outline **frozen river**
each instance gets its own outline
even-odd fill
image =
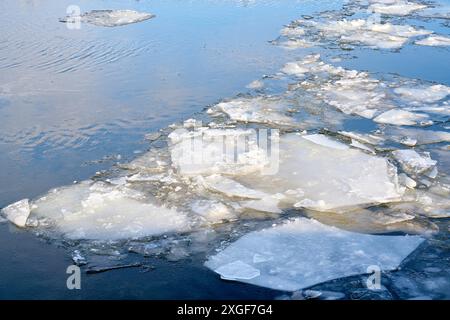
[[[241,298],[289,299],[307,298],[340,299],[450,299],[450,244],[449,233],[450,188],[449,135],[450,93],[450,3],[410,1],[274,1],[270,0],[114,1],[5,1],[0,2],[0,208],[4,208],[0,224],[0,298],[146,298],[150,299]],[[194,142],[200,137],[207,155],[227,149],[225,141],[233,140],[233,162],[217,158],[191,162],[197,155]],[[82,269],[82,290],[68,290],[66,268],[76,262]],[[265,155],[260,145],[249,143],[267,129],[277,148]],[[379,288],[367,287],[367,273],[381,269]],[[61,22],[73,10],[82,12],[80,24]],[[91,12],[103,9],[132,11]]]

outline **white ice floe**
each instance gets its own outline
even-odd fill
[[[387,49],[396,49],[400,48],[411,38],[423,35],[430,35],[432,31],[421,29],[417,29],[408,25],[396,25],[389,23],[376,23],[370,20],[360,19],[350,20],[345,19],[337,21],[331,21],[319,22],[307,20],[297,20],[296,23],[302,27],[316,33],[322,38],[329,41],[337,40],[341,43],[360,44],[374,48]]]
[[[253,81],[247,85],[247,88],[252,89],[260,89],[264,87],[264,83],[260,80],[255,80]]]
[[[436,102],[445,98],[450,94],[450,87],[443,85],[438,84],[438,85],[425,86],[417,87],[401,87],[394,89],[394,92],[399,95],[404,99],[408,101],[417,102],[431,103]]]
[[[342,135],[362,142],[368,144],[373,145],[377,145],[383,142],[385,138],[371,134],[367,134],[354,132],[344,131],[338,131],[338,133]]]
[[[200,180],[206,188],[215,192],[217,192],[231,198],[256,199],[263,199],[269,197],[269,195],[263,192],[251,189],[231,179],[225,177],[218,174],[213,174],[215,175],[208,176]]]
[[[404,173],[402,173],[398,175],[399,179],[399,183],[409,188],[410,189],[414,189],[417,185],[416,181],[412,179]]]
[[[398,15],[403,16],[408,15],[416,11],[421,10],[427,8],[427,6],[422,4],[414,3],[407,1],[396,1],[392,3],[375,3],[369,6],[369,10],[373,12],[382,14],[391,15]]]
[[[392,152],[395,159],[400,163],[402,167],[406,172],[416,174],[420,174],[433,168],[437,163],[437,161],[431,159],[429,153],[425,152],[421,154],[417,153],[415,150],[411,150],[407,149],[408,150],[396,150]]]
[[[279,170],[273,175],[265,177],[260,177],[256,180],[252,177],[241,177],[240,181],[250,188],[263,191],[269,194],[284,194],[285,198],[281,200],[284,207],[300,207],[322,211],[339,211],[343,208],[361,205],[394,201],[401,197],[402,191],[398,188],[397,179],[394,167],[388,163],[386,159],[370,155],[357,149],[353,149],[325,137],[318,139],[316,135],[315,142],[309,141],[311,137],[294,134],[286,134],[280,138],[280,161]]]
[[[428,46],[450,46],[450,37],[436,35],[432,35],[424,39],[416,41],[415,43],[419,45]]]
[[[425,114],[420,113],[416,113],[404,110],[398,109],[392,109],[385,112],[372,119],[376,122],[384,124],[403,125],[411,126],[423,123],[429,124],[429,116]]]
[[[27,199],[23,199],[8,206],[2,209],[1,211],[6,218],[17,226],[20,227],[25,227],[28,217],[30,214],[30,209],[29,200]]]
[[[289,103],[281,98],[271,97],[263,97],[245,98],[240,98],[229,101],[222,102],[218,104],[211,109],[225,113],[233,120],[241,122],[246,122],[265,123],[281,125],[291,125],[294,123],[292,118],[284,114],[290,109]]]
[[[59,20],[62,22],[68,23],[72,22],[83,22],[91,24],[98,26],[109,27],[113,27],[126,25],[143,21],[153,18],[155,15],[149,13],[139,12],[132,10],[95,10],[88,12],[84,13],[79,16],[69,16]]]
[[[184,175],[212,174],[216,173],[237,174],[241,174],[261,171],[269,165],[269,158],[263,147],[258,146],[258,138],[255,130],[233,129],[213,129],[201,128],[194,131],[188,131],[184,129],[178,129],[169,134],[172,165],[176,168],[178,172]]]
[[[362,143],[355,139],[352,139],[351,143],[350,145],[354,147],[368,152],[372,154],[375,154],[375,150],[372,148]]]
[[[113,187],[100,183],[94,183],[87,181],[79,184],[54,190],[33,202],[32,215],[38,218],[45,218],[50,219],[59,232],[72,239],[98,239],[103,240],[133,238],[157,235],[177,231],[184,231],[189,229],[189,222],[185,214],[176,210],[157,205],[148,200],[143,199],[141,195],[134,191],[123,187]]]
[[[320,145],[330,148],[341,150],[345,150],[349,148],[346,144],[334,140],[327,136],[322,134],[312,134],[310,135],[303,135],[302,137],[307,140]]]
[[[198,200],[194,201],[191,205],[192,211],[206,219],[208,222],[215,223],[221,222],[227,220],[232,220],[236,218],[232,211],[228,207],[222,203],[218,201],[214,200],[209,200],[203,199],[205,200]]]
[[[369,266],[375,265],[384,270],[392,270],[397,268],[403,259],[407,257],[424,240],[417,236],[378,236],[348,232],[322,224],[317,221],[299,218],[278,226],[247,234],[217,254],[211,257],[206,261],[205,265],[219,274],[225,279],[238,281],[279,290],[294,291],[337,278],[366,273]]]
[[[429,130],[413,128],[388,128],[385,132],[386,136],[390,139],[397,142],[410,146],[438,143],[441,142],[450,142],[450,132]]]

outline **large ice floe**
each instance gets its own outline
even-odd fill
[[[78,15],[73,15],[65,17],[60,19],[61,22],[68,23],[87,23],[92,24],[97,26],[110,27],[122,26],[147,20],[155,17],[155,15],[149,13],[139,12],[132,10],[94,10]]]
[[[303,218],[298,218],[273,227],[247,234],[223,250],[208,259],[205,265],[219,274],[222,279],[239,281],[279,290],[294,291],[333,279],[359,274],[367,273],[370,266],[377,266],[383,270],[391,270],[397,268],[403,259],[415,249],[423,240],[416,236],[379,236],[359,234],[341,230],[337,228],[321,224],[317,221]]]

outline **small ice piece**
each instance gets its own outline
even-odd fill
[[[378,123],[398,125],[406,125],[411,126],[416,125],[422,121],[428,120],[429,116],[425,114],[413,113],[413,112],[397,109],[392,109],[377,116],[374,121]]]
[[[417,185],[416,181],[409,177],[404,173],[402,173],[398,175],[399,179],[399,183],[409,188],[410,189],[414,189]]]
[[[395,159],[400,163],[402,167],[406,172],[416,174],[420,174],[434,167],[437,163],[437,161],[430,159],[429,153],[425,152],[421,155],[414,150],[405,149],[407,150],[396,150],[392,152]]]
[[[294,291],[327,281],[348,276],[366,273],[369,266],[376,265],[383,270],[394,270],[424,240],[417,236],[380,236],[355,233],[322,224],[317,221],[304,218],[299,218],[274,227],[250,233],[242,237],[222,251],[208,259],[205,265],[223,277],[229,279],[278,290]],[[266,261],[253,262],[253,257],[257,254],[266,257]]]
[[[203,183],[206,188],[216,192],[218,192],[230,197],[249,199],[261,199],[271,196],[260,191],[248,188],[234,180],[225,177],[218,174],[214,174],[207,177],[203,179]]]
[[[195,200],[191,205],[192,211],[206,219],[208,222],[215,223],[221,222],[225,220],[231,220],[235,218],[235,216],[226,205],[218,201],[212,200]]]
[[[84,13],[79,16],[68,16],[64,18],[60,19],[60,22],[68,23],[80,21],[98,26],[109,27],[123,26],[124,25],[135,23],[147,20],[155,17],[155,15],[148,13],[139,12],[132,10],[92,10],[92,11]]]
[[[443,36],[437,35],[432,35],[428,37],[427,38],[416,41],[415,44],[426,46],[450,46],[450,37]]]
[[[377,145],[381,143],[384,139],[375,135],[371,134],[366,134],[354,132],[342,131],[338,131],[338,133],[342,135],[362,142],[368,144],[373,145]]]
[[[416,88],[418,87],[401,87],[394,89],[394,92],[399,95],[404,99],[409,101],[431,103],[436,102],[443,99],[450,94],[450,87],[440,84],[435,85],[427,86]]]
[[[269,198],[264,198],[260,200],[253,200],[243,201],[239,203],[243,208],[250,209],[263,212],[274,213],[280,213],[282,212],[278,206],[279,200],[273,197],[267,197]]]
[[[229,116],[233,120],[241,122],[267,123],[272,124],[270,123],[281,125],[292,125],[294,120],[290,117],[285,115],[285,112],[291,107],[289,103],[279,98],[260,96],[261,97],[245,98],[240,98],[228,101],[221,102],[214,107],[213,108]]]
[[[280,31],[280,33],[281,35],[289,37],[294,37],[303,36],[305,33],[305,29],[298,27],[294,27],[288,26],[284,28]]]
[[[253,81],[247,85],[247,88],[252,89],[260,89],[264,87],[264,83],[260,80],[255,80]]]
[[[341,150],[345,150],[349,148],[346,144],[337,141],[332,139],[325,135],[321,134],[314,134],[310,135],[303,135],[302,137],[307,140],[320,145],[331,148]]]
[[[425,5],[414,3],[407,1],[395,1],[397,2],[387,4],[381,3],[375,3],[370,6],[369,10],[376,13],[388,15],[396,15],[403,16],[408,15],[415,11],[427,8],[427,6]]]
[[[256,277],[260,276],[260,271],[252,266],[241,261],[237,260],[229,263],[225,265],[221,266],[214,271],[219,274],[220,274],[222,279],[227,280],[237,280],[235,281],[244,280],[250,280]]]
[[[79,250],[74,250],[72,254],[72,260],[75,264],[79,266],[87,264],[86,258],[83,256],[82,255]]]
[[[27,199],[23,199],[21,200],[16,202],[2,209],[1,211],[6,218],[17,226],[20,227],[25,227],[28,217],[30,214],[30,209],[29,200]]]
[[[362,143],[355,139],[352,139],[351,143],[350,145],[356,148],[358,148],[362,150],[366,151],[372,154],[376,154],[375,153],[374,149]]]
[[[410,146],[436,143],[443,142],[450,142],[450,132],[429,130],[413,128],[388,128],[385,132],[388,137],[394,141]],[[415,144],[411,143],[415,141]]]
[[[386,213],[374,212],[371,217],[374,221],[380,224],[384,225],[388,225],[402,222],[412,220],[416,217],[415,216],[402,212],[392,212]]]

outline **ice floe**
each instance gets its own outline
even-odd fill
[[[416,44],[426,46],[450,46],[450,37],[436,35],[432,35],[424,39],[419,40],[415,42]]]
[[[373,12],[382,14],[391,15],[399,15],[401,16],[408,15],[415,11],[427,8],[427,6],[422,4],[415,3],[407,1],[393,1],[388,3],[379,1],[381,2],[376,1],[378,2],[370,5],[369,10]]]
[[[416,113],[404,110],[398,109],[392,109],[381,114],[374,118],[374,121],[379,123],[388,124],[399,125],[412,126],[420,124],[430,124],[429,117],[427,114]]]
[[[71,239],[115,239],[136,238],[185,230],[189,230],[189,221],[184,213],[173,209],[158,205],[149,200],[145,200],[137,191],[122,187],[112,187],[100,182],[86,181],[75,185],[54,190],[32,202],[32,215],[38,219],[49,219],[59,232]]]
[[[431,159],[430,154],[425,152],[420,154],[414,150],[406,149],[408,150],[396,150],[392,152],[392,153],[395,158],[401,165],[404,170],[409,173],[416,174],[420,174],[424,172],[433,168],[437,163],[437,161]]]
[[[319,40],[319,43],[336,41],[341,44],[348,44],[361,45],[373,48],[384,49],[399,49],[408,41],[412,38],[431,34],[432,31],[421,29],[417,29],[408,25],[396,25],[389,22],[383,23],[379,23],[363,18],[350,20],[345,19],[339,20],[318,21],[306,20],[295,20],[289,27],[290,31],[300,28],[307,33],[293,36],[294,30],[288,35],[290,42],[299,41],[310,42],[310,38]],[[383,10],[377,5],[378,10]],[[285,42],[279,42],[281,45]],[[281,35],[287,37],[283,34]]]
[[[92,24],[97,26],[110,27],[122,26],[147,20],[155,17],[155,15],[149,13],[139,12],[132,10],[93,10],[82,14],[78,16],[70,16],[60,19],[61,22],[69,23],[72,22],[80,22]]]
[[[347,276],[366,273],[369,266],[375,265],[384,270],[395,270],[399,265],[423,240],[416,236],[379,236],[353,233],[322,224],[317,221],[304,218],[299,218],[277,226],[247,234],[217,254],[209,258],[205,265],[219,274],[225,279],[238,281],[279,290],[294,291],[330,280]]]
[[[8,206],[2,209],[1,211],[6,218],[17,226],[20,227],[25,227],[28,217],[30,214],[30,209],[29,200],[27,199],[23,199]]]
[[[450,87],[443,85],[433,85],[429,86],[415,88],[407,87],[401,87],[394,89],[394,92],[399,95],[404,99],[414,102],[420,102],[431,103],[436,102],[443,99],[449,95],[450,95]]]

